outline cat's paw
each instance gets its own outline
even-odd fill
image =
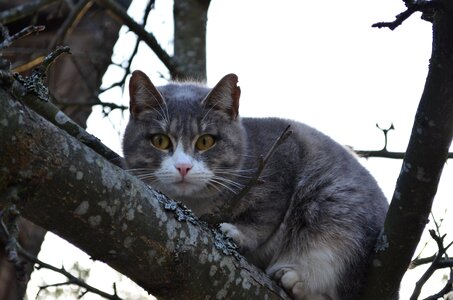
[[[297,271],[289,267],[283,267],[274,273],[273,279],[279,283],[287,293],[291,295],[295,300],[329,300],[330,298],[323,295],[307,293],[306,288],[305,290],[305,285]]]
[[[224,234],[232,239],[236,243],[238,247],[243,247],[245,243],[246,238],[244,234],[234,225],[229,223],[220,223],[219,228]]]

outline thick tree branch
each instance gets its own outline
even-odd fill
[[[11,88],[14,95],[22,100],[21,101],[38,113],[48,121],[60,128],[89,147],[109,161],[114,164],[121,167],[122,165],[122,158],[113,151],[101,143],[100,140],[87,132],[67,116],[57,107],[48,101],[44,101],[35,94],[28,91],[20,82],[16,81]]]
[[[210,4],[210,0],[175,0],[173,5],[174,21],[174,54],[173,58],[179,67],[180,75],[183,79],[196,79],[200,81],[206,81],[206,29],[208,10]]]
[[[401,279],[409,264],[427,222],[442,170],[447,158],[453,135],[453,85],[453,57],[451,53],[453,46],[453,3],[449,1],[442,1],[442,6],[434,13],[433,28],[433,48],[428,75],[425,87],[415,118],[410,140],[401,171],[385,223],[384,230],[376,247],[377,252],[370,270],[369,279],[363,298],[368,300],[379,299],[388,299],[397,292]]]
[[[239,299],[264,298],[275,299],[286,298],[285,294],[265,275],[249,264],[224,241],[221,234],[206,227],[178,204],[149,188],[142,182],[106,161],[93,151],[48,122],[19,102],[14,100],[4,91],[0,90],[0,193],[0,208],[14,201],[22,215],[45,228],[53,231],[85,251],[95,259],[102,260],[130,278],[154,295],[169,299],[204,299],[208,296]]]

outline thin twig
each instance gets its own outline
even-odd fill
[[[388,132],[395,129],[393,122],[390,127],[386,129],[381,127],[377,124],[376,123],[376,127],[381,130],[384,136],[384,145],[382,149],[380,150],[356,150],[349,146],[349,148],[353,151],[359,156],[363,158],[370,158],[374,157],[396,159],[404,159],[404,157],[406,153],[404,152],[395,152],[389,151],[387,150],[388,140]],[[449,159],[453,158],[453,153],[451,152],[447,154]]]
[[[204,216],[201,219],[211,224],[216,224],[228,220],[233,214],[233,210],[238,207],[240,200],[249,192],[251,188],[260,183],[261,183],[260,177],[267,163],[277,149],[292,133],[291,129],[289,124],[275,141],[268,151],[265,156],[260,156],[257,169],[248,182],[238,193],[233,196],[233,198],[226,202],[224,206],[220,210],[220,212],[212,215]]]
[[[152,49],[156,55],[168,69],[172,77],[175,78],[179,75],[178,67],[174,60],[169,55],[159,44],[156,38],[152,34],[148,32],[139,24],[132,19],[127,13],[116,1],[112,0],[98,0],[96,1],[102,4],[106,7],[115,15],[119,18],[121,22],[125,25],[132,31]]]
[[[42,8],[50,4],[60,0],[37,0],[33,1],[27,1],[20,5],[16,6],[4,11],[0,12],[0,24],[8,24],[15,21],[26,17],[35,13]]]
[[[2,231],[2,235],[6,237],[9,242],[7,243],[14,243],[14,245],[9,245],[16,250],[18,254],[34,264],[37,264],[39,269],[40,268],[48,269],[63,275],[69,280],[64,283],[59,283],[51,285],[48,285],[48,287],[61,285],[68,284],[74,284],[79,286],[85,289],[90,292],[98,295],[107,299],[120,300],[122,299],[116,294],[116,288],[113,295],[109,294],[91,286],[81,279],[71,274],[70,272],[66,271],[64,267],[58,268],[42,261],[22,248],[16,238],[12,236],[13,232],[10,231],[2,218],[0,220],[0,227]]]
[[[117,104],[112,102],[103,102],[98,99],[97,100],[99,101],[82,103],[78,102],[57,102],[56,104],[63,109],[73,106],[102,106],[103,108],[107,108],[111,110],[112,111],[116,109],[123,111],[128,109],[128,106],[122,105]]]
[[[128,60],[125,67],[123,66],[122,66],[125,72],[121,80],[112,84],[112,85],[104,89],[101,89],[100,93],[106,92],[107,91],[115,87],[120,87],[124,88],[125,83],[128,76],[131,72],[131,68],[132,62],[138,52],[139,47],[141,40],[138,36],[133,50],[131,55]],[[143,16],[142,23],[143,29],[146,26],[149,14],[154,6],[154,0],[149,0],[147,6],[145,7],[145,11]]]
[[[58,31],[49,44],[48,49],[53,49],[58,44],[63,42],[67,34],[71,32],[93,4],[92,0],[84,0],[80,1],[74,6],[62,25],[58,30]]]
[[[431,237],[436,241],[438,248],[438,252],[433,260],[431,264],[419,280],[417,281],[416,286],[410,299],[411,300],[416,300],[419,296],[422,288],[435,271],[440,268],[439,263],[445,254],[448,249],[453,243],[450,243],[446,248],[443,244],[445,236],[446,235],[440,236],[437,235],[435,230],[429,230]]]
[[[450,292],[453,291],[453,268],[451,268],[450,271],[449,279],[448,280],[444,287],[437,293],[424,299],[425,300],[436,300],[440,298]]]
[[[8,36],[4,37],[4,41],[0,44],[0,50],[7,48],[15,41],[33,33],[43,31],[45,28],[45,26],[36,26],[32,25],[23,29],[17,33],[11,36]]]
[[[432,263],[436,257],[436,254],[433,255],[429,257],[421,258],[417,258],[411,261],[410,265],[409,265],[408,269],[413,269],[417,267],[428,263]]]
[[[44,76],[50,66],[61,54],[66,53],[70,54],[70,48],[67,46],[60,46],[62,47],[58,47],[48,55],[44,58],[43,62],[40,67],[39,69],[42,70],[40,74],[40,75]]]
[[[265,156],[260,156],[257,169],[252,177],[247,184],[239,193],[235,195],[236,196],[227,203],[230,208],[236,206],[239,201],[243,196],[249,192],[252,187],[259,183],[259,179],[268,161],[274,153],[279,146],[293,133],[290,130],[291,125],[288,125],[283,131],[279,137],[278,137]]]

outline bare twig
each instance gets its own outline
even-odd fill
[[[395,129],[394,124],[393,126],[393,122],[390,127],[386,129],[385,128],[381,128],[378,123],[376,123],[376,127],[383,132],[384,136],[384,145],[382,150],[387,150],[388,138],[388,132]]]
[[[395,129],[393,122],[390,127],[386,129],[381,128],[377,123],[376,127],[381,130],[384,135],[384,147],[380,150],[356,150],[351,147],[350,147],[352,151],[353,151],[359,156],[363,158],[368,158],[375,157],[395,159],[404,159],[404,157],[406,153],[404,152],[395,152],[389,151],[387,150],[388,140],[388,132]],[[453,153],[448,153],[448,157],[449,159],[453,158]]]
[[[448,249],[453,243],[446,246],[443,245],[445,235],[441,236],[437,235],[435,230],[429,230],[431,237],[436,241],[438,248],[438,252],[432,262],[432,263],[422,276],[418,282],[417,280],[416,286],[410,299],[412,300],[416,300],[420,294],[422,288],[426,282],[439,267],[439,262],[446,253]]]
[[[17,6],[7,10],[0,12],[0,24],[4,25],[15,21],[28,16],[36,13],[40,9],[54,2],[59,0],[35,0],[33,1],[28,1],[23,4]]]
[[[101,90],[100,93],[102,93],[111,89],[115,87],[122,87],[123,90],[127,77],[131,72],[131,68],[132,62],[136,55],[138,51],[141,40],[140,38],[137,38],[135,46],[129,59],[126,63],[125,68],[123,64],[122,66],[125,72],[121,80],[113,84],[107,88]],[[150,12],[154,5],[155,0],[149,0],[147,5],[145,9],[144,15],[142,20],[143,28],[146,26],[147,20]]]
[[[58,57],[62,54],[65,53],[69,53],[70,55],[70,48],[67,46],[61,46],[63,47],[58,47],[48,55],[45,57],[43,62],[39,70],[41,70],[41,73],[44,77],[44,75],[47,71],[49,67],[55,60]]]
[[[98,295],[107,299],[120,300],[122,299],[116,294],[116,289],[114,289],[114,294],[109,294],[91,286],[81,279],[71,274],[70,272],[66,271],[64,267],[58,268],[44,262],[39,259],[22,248],[18,242],[15,236],[17,233],[17,223],[12,227],[8,228],[4,221],[2,216],[0,220],[0,227],[2,231],[2,236],[5,236],[8,241],[6,249],[9,254],[9,258],[11,262],[13,262],[16,267],[17,272],[17,264],[20,264],[23,269],[23,264],[22,260],[18,256],[18,254],[34,264],[38,264],[37,269],[43,268],[48,269],[61,274],[65,276],[68,280],[67,282],[54,284],[40,287],[40,291],[41,289],[53,286],[67,285],[72,284],[77,285],[85,289],[89,292],[94,293]],[[16,218],[18,217],[18,213],[19,212],[15,213]],[[15,210],[14,208],[11,209]]]
[[[229,219],[232,215],[234,209],[237,208],[240,201],[250,190],[253,187],[261,182],[260,177],[268,161],[272,156],[276,150],[292,133],[291,129],[289,124],[275,141],[268,151],[265,156],[260,156],[257,169],[243,189],[233,196],[231,200],[227,201],[220,211],[221,212],[211,215],[202,217],[202,220],[207,222],[211,224],[216,224],[222,221],[223,222]]]
[[[85,14],[93,4],[92,0],[84,0],[78,2],[73,8],[56,34],[53,38],[48,47],[48,49],[53,49],[57,45],[63,42],[67,34],[71,32],[77,25],[80,20]]]
[[[236,206],[239,200],[246,194],[247,194],[252,187],[259,183],[259,179],[268,161],[274,153],[279,146],[293,133],[290,130],[290,125],[288,125],[281,134],[276,140],[264,157],[262,156],[259,158],[258,167],[255,173],[249,181],[247,185],[237,194],[236,194],[234,198],[229,201],[226,208],[230,208]]]
[[[36,26],[32,25],[27,27],[23,29],[17,33],[11,36],[4,36],[4,40],[0,45],[0,50],[7,48],[15,41],[33,33],[43,31],[45,28],[45,26]],[[5,35],[5,31],[3,31],[3,35]]]
[[[424,299],[425,300],[436,300],[440,298],[450,292],[453,291],[453,269],[450,269],[450,273],[449,278],[447,282],[443,288],[437,293]]]
[[[160,46],[156,38],[150,33],[145,30],[143,26],[134,21],[120,5],[116,1],[112,0],[98,0],[96,1],[102,4],[111,11],[114,15],[118,17],[122,23],[129,27],[130,30],[137,34],[137,36],[147,44],[154,52],[157,56],[167,68],[173,78],[177,77],[179,75],[178,66],[165,50]]]
[[[92,102],[83,103],[77,102],[58,102],[55,104],[57,104],[63,109],[73,106],[102,106],[103,108],[107,108],[111,111],[118,109],[122,111],[127,110],[129,106],[121,105],[111,102],[103,102],[98,99],[96,101]]]

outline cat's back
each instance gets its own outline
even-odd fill
[[[317,161],[321,158],[326,163],[336,161],[340,163],[342,162],[337,160],[341,157],[349,163],[357,160],[355,156],[350,150],[339,144],[329,137],[314,128],[302,123],[292,120],[276,118],[242,118],[243,125],[247,134],[247,140],[250,152],[257,156],[265,154],[267,151],[281,135],[287,126],[290,126],[291,135],[289,137],[277,152],[277,156],[290,152],[298,155],[283,155],[295,163],[306,163],[313,160]]]
[[[380,212],[385,212],[388,206],[387,201],[377,183],[366,168],[362,166],[357,157],[351,150],[338,143],[328,136],[305,124],[290,120],[275,118],[243,118],[242,122],[247,134],[249,157],[259,157],[265,155],[289,124],[292,133],[283,144],[278,147],[268,163],[267,172],[277,175],[273,179],[284,178],[295,184],[315,187],[319,191],[321,186],[327,194],[357,194],[360,202],[368,207],[372,207]],[[378,223],[383,222],[379,219]]]

